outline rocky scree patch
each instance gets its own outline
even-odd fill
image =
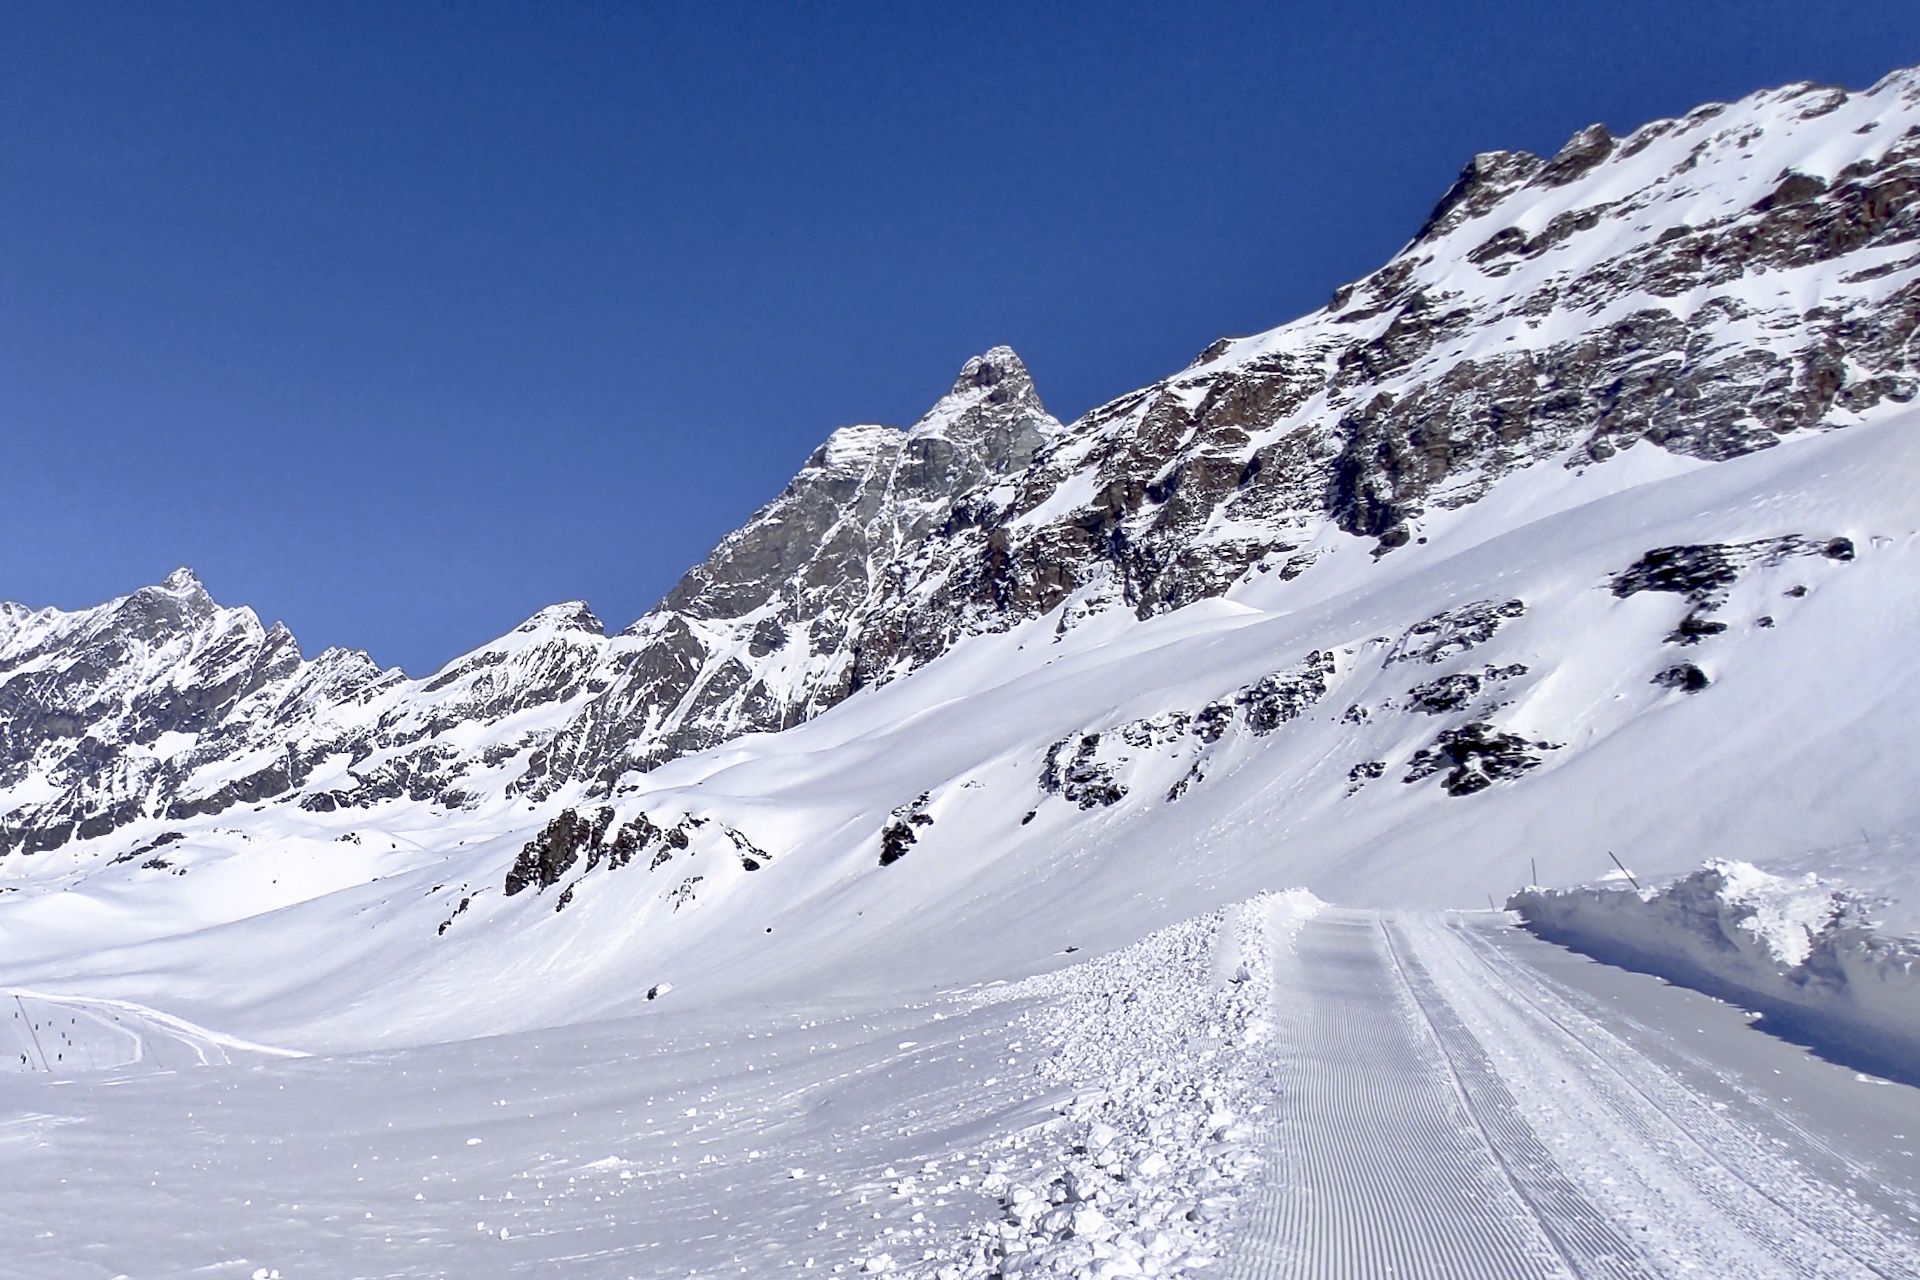
[[[1265,736],[1300,716],[1326,695],[1338,667],[1332,651],[1314,650],[1298,663],[1237,690],[1230,698],[1212,702],[1196,711],[1175,711],[1124,723],[1104,731],[1087,730],[1059,740],[1049,747],[1039,778],[1042,791],[1068,799],[1084,810],[1114,805],[1129,793],[1119,773],[1146,751],[1196,752],[1192,766],[1167,792],[1168,801],[1176,800],[1203,779],[1209,751],[1238,722],[1255,736]]]
[[[510,898],[531,887],[538,893],[556,885],[584,858],[582,877],[603,864],[614,871],[644,858],[650,871],[657,870],[679,853],[693,848],[696,831],[712,826],[746,871],[756,871],[772,858],[738,830],[716,820],[685,815],[667,825],[643,811],[616,827],[614,809],[604,806],[585,814],[566,808],[522,848],[506,877],[504,892]],[[561,892],[556,911],[571,903],[578,880]]]

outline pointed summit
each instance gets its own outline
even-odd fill
[[[559,603],[541,609],[515,629],[516,633],[553,632],[579,632],[604,637],[604,625],[583,599]]]
[[[220,611],[199,575],[183,565],[149,587],[143,587],[117,602],[116,616],[125,620],[142,620],[142,626],[192,626]]]
[[[987,403],[1004,404],[1031,398],[1037,406],[1038,399],[1029,370],[1017,353],[1007,345],[996,345],[985,352],[968,360],[962,367],[949,393],[949,397],[976,397],[983,392]]]
[[[171,571],[158,587],[160,589],[176,595],[199,597],[206,597],[208,594],[202,581],[190,567],[182,565]]]
[[[998,345],[964,363],[950,390],[908,431],[912,441],[937,436],[946,438],[963,449],[980,451],[986,466],[995,473],[1024,466],[1044,440],[1060,429],[1060,424],[1046,411],[1027,367],[1010,346]]]

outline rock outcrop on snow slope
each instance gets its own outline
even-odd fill
[[[930,661],[965,635],[1005,629],[1074,601],[1062,625],[1109,607],[1148,616],[1228,592],[1264,574],[1290,580],[1341,538],[1385,556],[1519,468],[1584,466],[1633,449],[1657,449],[1710,463],[1858,422],[1915,396],[1920,294],[1920,73],[1902,71],[1863,93],[1798,84],[1646,125],[1621,138],[1590,127],[1550,159],[1506,151],[1476,156],[1410,243],[1380,270],[1339,290],[1324,309],[1260,336],[1215,342],[1189,368],[1062,425],[1047,414],[1019,357],[1000,347],[966,364],[950,392],[910,429],[858,425],[835,432],[787,487],[630,629],[608,637],[582,605],[562,605],[418,682],[341,650],[304,662],[286,631],[214,604],[189,574],[80,613],[0,607],[0,852],[47,850],[146,818],[184,821],[245,804],[294,804],[320,811],[393,804],[453,808],[511,796],[541,802],[570,789],[606,797],[620,777],[749,731],[780,729]],[[1460,751],[1457,737],[1435,759],[1477,783],[1488,753]],[[1675,666],[1674,688],[1699,689],[1706,674]]]

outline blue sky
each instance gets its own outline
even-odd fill
[[[1618,129],[1795,78],[1862,86],[1920,55],[1920,5],[1739,3],[1167,6],[1157,5],[11,5],[0,11],[0,598],[75,608],[194,565],[217,596],[290,624],[308,652],[344,643],[421,674],[553,601],[584,596],[613,627],[630,622],[792,473],[829,429],[853,421],[911,422],[973,352],[1011,342],[1063,419],[1178,367],[1215,337],[1281,324],[1395,252],[1474,151],[1506,146],[1548,152],[1594,119]]]

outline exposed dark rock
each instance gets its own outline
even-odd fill
[[[1526,607],[1521,600],[1513,599],[1502,602],[1480,601],[1440,612],[1410,628],[1395,644],[1383,661],[1383,667],[1406,662],[1438,663],[1486,642],[1509,621],[1523,616]]]
[[[1430,715],[1446,714],[1459,709],[1480,692],[1483,683],[1478,673],[1462,672],[1416,686],[1408,692],[1408,709]]]
[[[1384,761],[1372,760],[1358,763],[1351,767],[1347,776],[1348,780],[1347,795],[1351,796],[1364,787],[1367,782],[1378,779],[1384,774],[1386,766]]]
[[[1538,186],[1563,186],[1582,178],[1614,151],[1614,139],[1604,125],[1596,123],[1575,134],[1552,159],[1545,164],[1532,180]]]
[[[1219,740],[1231,725],[1233,716],[1233,707],[1225,702],[1216,702],[1207,705],[1194,715],[1192,726],[1193,733],[1201,742],[1210,744]]]
[[[1651,682],[1664,688],[1675,689],[1691,694],[1699,692],[1707,688],[1711,682],[1708,676],[1697,666],[1691,663],[1682,663],[1666,668],[1654,676]]]
[[[1263,735],[1300,716],[1327,692],[1329,678],[1334,674],[1336,664],[1333,653],[1315,650],[1291,670],[1266,677],[1240,692],[1235,699],[1236,705],[1244,708],[1249,728],[1257,735]]]
[[[1442,732],[1433,744],[1418,751],[1411,760],[1403,781],[1410,784],[1447,769],[1442,788],[1451,796],[1471,795],[1497,782],[1514,779],[1542,763],[1538,750],[1551,748],[1549,744],[1531,742],[1518,735],[1501,731],[1481,720]]]
[[[469,909],[473,898],[469,895],[462,897],[448,918],[437,927],[437,936],[444,936],[451,926],[454,920]]]
[[[1060,795],[1083,809],[1109,806],[1126,797],[1127,787],[1115,778],[1111,766],[1097,759],[1102,736],[1098,733],[1087,733],[1063,739],[1050,747],[1042,770],[1041,785],[1047,793]]]
[[[1647,590],[1683,595],[1695,605],[1718,605],[1742,572],[1753,565],[1776,565],[1792,557],[1819,554],[1841,561],[1850,560],[1854,553],[1852,541],[1840,536],[1821,544],[1800,536],[1791,535],[1740,543],[1675,545],[1650,550],[1610,581],[1612,592],[1623,599]]]
[[[705,877],[698,875],[692,875],[683,880],[670,891],[668,898],[672,910],[677,913],[682,907],[694,904],[697,897],[697,887]]]
[[[1688,646],[1700,643],[1704,639],[1723,633],[1728,630],[1727,624],[1707,617],[1701,609],[1688,611],[1676,628],[1665,637],[1665,643]]]
[[[879,866],[886,867],[900,860],[918,839],[918,827],[933,825],[934,819],[925,810],[931,793],[923,792],[913,801],[894,810],[882,832]]]
[[[1614,595],[1623,599],[1644,591],[1668,592],[1685,595],[1698,602],[1717,600],[1737,580],[1739,569],[1727,547],[1715,544],[1660,547],[1649,551],[1612,579],[1611,586]]]
[[[584,817],[572,809],[563,810],[532,840],[525,845],[506,877],[504,891],[510,898],[532,885],[539,892],[554,885],[576,863],[583,852],[599,843],[614,816],[613,809],[603,807]]]

